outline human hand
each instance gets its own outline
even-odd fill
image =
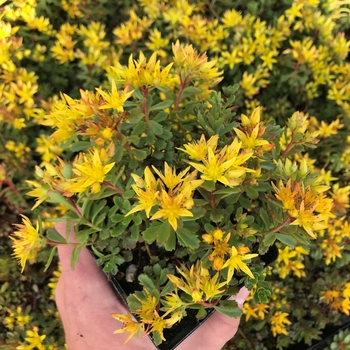
[[[62,267],[62,271],[56,289],[56,303],[64,328],[68,350],[111,350],[115,349],[126,350],[152,350],[156,348],[148,337],[139,338],[134,336],[126,345],[122,345],[129,334],[112,334],[116,330],[122,328],[122,324],[111,317],[111,313],[128,313],[127,309],[117,298],[102,270],[98,267],[87,249],[83,249],[74,270],[71,270],[70,263],[72,246],[58,246],[59,257]],[[238,329],[240,320],[227,317],[216,311],[210,318],[177,347],[177,350],[197,349],[210,350],[220,350],[226,342],[234,336]],[[235,298],[239,306],[242,306],[249,292],[244,286]],[[55,229],[64,237],[66,230],[66,223],[57,223]]]

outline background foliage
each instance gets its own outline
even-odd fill
[[[349,136],[350,96],[349,31],[350,25],[348,1],[323,0],[197,1],[171,1],[143,0],[135,1],[47,0],[17,0],[9,2],[0,1],[0,213],[1,226],[0,286],[0,348],[9,349],[36,343],[38,348],[63,348],[64,341],[49,285],[54,287],[53,270],[43,273],[43,262],[47,259],[47,251],[40,253],[25,275],[21,275],[18,266],[10,257],[11,243],[8,237],[12,229],[10,224],[18,222],[18,213],[28,213],[34,203],[25,195],[31,188],[25,180],[33,180],[34,167],[61,154],[62,146],[47,136],[50,132],[40,123],[61,91],[72,97],[79,97],[79,89],[93,89],[107,84],[107,74],[113,75],[110,65],[126,64],[130,54],[137,55],[140,49],[149,57],[155,50],[165,65],[171,55],[171,44],[179,39],[184,43],[192,43],[200,52],[207,51],[209,59],[217,59],[217,67],[225,71],[221,87],[237,82],[241,88],[235,102],[236,113],[250,114],[257,105],[263,106],[266,121],[273,118],[279,123],[286,121],[294,110],[299,110],[309,117],[304,129],[321,131],[321,140],[315,152],[295,154],[295,162],[307,161],[308,167],[318,170],[332,188],[333,198],[339,211],[343,212],[345,218],[330,223],[328,229],[314,241],[310,254],[291,251],[282,246],[279,260],[270,273],[275,293],[267,308],[258,309],[254,303],[247,303],[240,333],[233,341],[236,347],[244,349],[271,349],[287,347],[294,342],[304,342],[308,344],[319,337],[327,322],[342,322],[341,315],[349,315],[349,246],[350,232],[348,223],[350,142]],[[276,313],[288,313],[291,324],[287,326],[288,334],[273,335],[271,327],[276,319]],[[53,207],[33,211],[45,219],[61,215],[65,208]]]

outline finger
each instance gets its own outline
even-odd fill
[[[191,348],[204,348],[208,350],[215,350],[220,349],[236,334],[240,322],[240,318],[230,318],[218,312],[216,312],[206,321],[183,342],[179,346],[176,350],[185,350]],[[229,298],[236,300],[239,307],[241,308],[249,294],[249,290],[247,288],[243,287],[236,296]]]
[[[72,269],[71,259],[74,246],[66,245],[58,245],[58,252],[59,258],[62,268],[61,278],[71,282],[72,286],[83,286],[87,290],[93,289],[103,293],[103,289],[106,288],[108,293],[111,290],[106,276],[98,266],[89,251],[85,247],[81,250],[78,261],[75,264],[74,269]],[[58,223],[55,227],[58,232],[62,235],[65,235],[66,231],[66,223]],[[74,235],[74,231],[73,226],[71,226],[70,235],[70,242],[76,242]]]

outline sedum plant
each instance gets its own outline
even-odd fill
[[[110,68],[110,84],[91,91],[80,90],[80,98],[74,99],[64,93],[53,105],[51,111],[43,117],[41,123],[52,128],[52,139],[59,141],[66,156],[36,167],[36,179],[28,182],[33,188],[28,194],[36,199],[34,209],[43,203],[66,206],[67,211],[61,220],[67,221],[67,232],[64,238],[54,229],[43,230],[40,217],[35,228],[25,216],[13,236],[14,254],[24,268],[26,263],[42,246],[53,246],[49,264],[59,243],[73,245],[72,269],[78,260],[81,249],[88,247],[105,273],[123,287],[130,310],[136,316],[137,322],[129,315],[111,314],[125,326],[116,332],[135,334],[149,333],[157,345],[166,340],[167,329],[178,326],[187,317],[204,318],[211,308],[230,317],[240,317],[241,311],[234,300],[229,300],[243,285],[254,290],[254,303],[267,303],[272,293],[269,283],[265,281],[267,258],[277,240],[293,250],[305,250],[318,231],[327,228],[328,219],[334,217],[332,199],[327,196],[328,188],[317,173],[310,171],[305,159],[297,163],[292,160],[295,154],[316,147],[318,131],[307,131],[307,117],[300,112],[293,113],[283,127],[263,119],[259,106],[249,115],[236,115],[234,101],[238,86],[224,87],[221,93],[213,90],[223,77],[215,62],[195,50],[192,45],[182,45],[178,41],[172,45],[173,61],[164,66],[154,53],[148,59],[141,51],[137,58],[130,56],[127,66],[117,65]],[[286,315],[276,315],[275,333],[285,333]],[[74,241],[70,235],[70,226],[74,227]]]

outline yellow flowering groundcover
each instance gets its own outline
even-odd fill
[[[144,240],[150,246],[180,255],[185,263],[162,273],[169,282],[167,295],[148,295],[150,285],[133,299],[134,311],[145,323],[136,327],[125,314],[113,316],[125,324],[125,331],[152,333],[158,342],[164,339],[163,330],[179,322],[186,309],[208,302],[221,311],[217,298],[235,290],[231,287],[240,279],[252,290],[251,299],[244,307],[246,323],[235,345],[242,348],[259,346],[249,334],[259,333],[259,339],[272,339],[274,348],[283,348],[294,342],[316,340],[327,322],[336,322],[341,314],[349,314],[348,264],[349,150],[349,5],[347,1],[312,0],[231,2],[175,1],[102,2],[54,1],[50,3],[27,1],[2,2],[0,17],[0,184],[1,216],[6,217],[9,212],[22,213],[23,221],[15,220],[14,233],[7,239],[1,264],[15,270],[9,259],[11,243],[22,268],[47,261],[50,247],[58,239],[52,230],[52,219],[65,215],[75,222],[79,246],[91,245],[105,271],[113,274],[130,262],[136,242]],[[63,346],[63,341],[52,338],[43,320],[27,311],[21,316],[29,302],[23,300],[20,311],[10,295],[18,285],[5,274],[1,278],[4,306],[0,311],[4,317],[1,332],[7,344],[48,348]],[[258,258],[275,240],[281,250],[276,264],[265,276]],[[163,309],[156,318],[148,316],[154,305],[160,303]],[[304,308],[300,307],[299,299],[307,300]],[[1,236],[4,240],[9,234],[5,229]],[[146,269],[138,274],[155,274]],[[34,327],[26,317],[34,317]],[[272,283],[273,295],[269,286],[264,279]],[[203,259],[203,265],[196,264],[197,259]],[[236,83],[240,89],[227,87]]]

